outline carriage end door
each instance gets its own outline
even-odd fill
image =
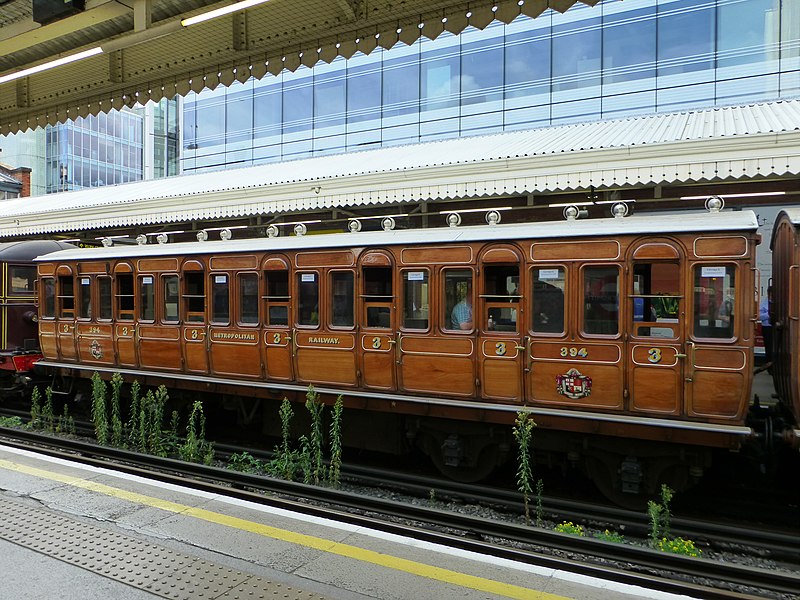
[[[361,381],[366,388],[391,391],[396,389],[396,327],[394,287],[394,271],[393,262],[389,254],[382,251],[375,250],[365,253],[360,259],[361,276],[360,283],[359,321],[362,325],[359,335],[361,360]]]
[[[633,245],[628,276],[628,305],[626,313],[628,328],[626,355],[628,379],[626,383],[628,393],[627,408],[634,412],[652,415],[678,415],[682,412],[684,387],[683,383],[686,353],[684,323],[686,310],[683,269],[684,257],[678,245],[669,241],[647,240]]]

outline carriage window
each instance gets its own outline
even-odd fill
[[[619,330],[618,320],[619,312],[619,273],[617,267],[599,266],[597,267],[585,267],[584,272],[584,332],[588,334],[601,334],[610,335],[617,334]]]
[[[73,317],[75,308],[74,297],[74,281],[72,275],[68,276],[59,276],[58,283],[59,317]]]
[[[9,265],[10,293],[13,295],[29,295],[34,293],[34,289],[36,278],[36,267],[31,266]]]
[[[212,322],[219,324],[228,324],[230,319],[230,288],[227,275],[223,274],[215,274],[212,278]]]
[[[392,277],[392,269],[388,267],[363,267],[363,295],[366,312],[366,323],[367,327],[391,328],[391,304],[393,300]]]
[[[87,319],[92,317],[91,302],[91,277],[79,277],[79,286],[78,290],[79,294],[78,303],[78,317]]]
[[[98,319],[112,319],[112,297],[111,278],[107,276],[102,276],[97,278],[99,297],[99,310]]]
[[[403,327],[410,329],[417,329],[424,330],[428,328],[429,308],[429,297],[428,272],[423,270],[403,271]]]
[[[179,318],[179,281],[177,275],[165,275],[162,280],[163,284],[164,318],[164,322],[178,322]]]
[[[116,293],[117,302],[117,309],[118,315],[118,320],[133,321],[134,299],[134,282],[133,275],[128,273],[121,273],[116,276],[117,294]]]
[[[42,283],[43,287],[42,289],[43,297],[43,309],[42,313],[44,317],[52,318],[55,317],[55,280],[52,278],[45,278]]]
[[[698,337],[711,338],[733,338],[733,328],[735,309],[735,270],[734,266],[716,265],[697,265],[694,271],[694,335]]]
[[[289,286],[289,278],[288,271],[268,271],[266,274],[267,286],[267,324],[270,325],[288,326],[288,309],[290,297]]]
[[[471,269],[452,269],[444,272],[444,310],[443,321],[445,329],[466,331],[473,329],[473,277]]]
[[[205,319],[205,296],[204,273],[201,271],[196,272],[190,271],[184,273],[184,303],[186,319],[189,322],[203,322]]]
[[[503,266],[497,266],[491,265],[484,268],[484,291],[485,305],[487,313],[486,328],[490,330],[513,332],[517,331],[517,321],[519,297],[519,270],[517,265]]]
[[[155,318],[155,281],[153,275],[139,276],[139,320],[153,322]]]
[[[331,273],[332,303],[332,311],[331,326],[352,327],[354,323],[354,273],[351,271],[337,271]]]
[[[537,333],[564,333],[564,326],[566,277],[564,267],[548,267],[546,268],[533,268],[532,273],[532,330]]]
[[[297,321],[299,325],[317,326],[319,323],[319,289],[317,273],[297,273],[298,293],[298,312]]]
[[[631,313],[633,321],[632,334],[638,336],[673,338],[678,337],[678,329],[680,301],[680,265],[671,263],[638,263],[634,265],[632,302]]]
[[[239,313],[240,323],[245,324],[256,324],[259,322],[258,303],[258,276],[254,273],[243,273],[238,275],[239,285]]]

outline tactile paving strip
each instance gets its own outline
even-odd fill
[[[323,596],[303,591],[171,550],[62,516],[27,504],[21,504],[0,497],[0,538],[129,585],[169,599],[184,600],[212,598],[234,600],[238,599],[279,598],[290,600],[324,600]]]

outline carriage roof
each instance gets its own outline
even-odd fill
[[[131,258],[273,251],[284,251],[308,249],[330,249],[403,245],[482,242],[495,242],[560,238],[615,237],[630,235],[702,234],[717,232],[756,231],[759,225],[753,210],[740,211],[644,214],[625,217],[577,220],[419,229],[402,229],[349,233],[331,233],[300,236],[264,237],[225,241],[181,242],[160,244],[128,245],[60,251],[37,257],[37,261],[124,259]]]

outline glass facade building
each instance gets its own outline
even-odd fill
[[[797,97],[800,93],[800,0],[607,0],[593,7],[578,4],[563,14],[550,10],[534,20],[523,16],[507,26],[497,21],[482,31],[470,27],[458,36],[446,33],[434,40],[422,38],[410,46],[401,45],[310,67],[190,95],[185,99],[182,159],[183,173],[285,160],[383,146],[568,123]]]

